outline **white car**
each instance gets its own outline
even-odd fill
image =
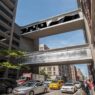
[[[78,81],[77,82],[76,80],[75,85],[78,89],[81,87],[81,83]]]
[[[69,93],[75,93],[77,90],[77,88],[74,83],[65,83],[61,88],[61,92],[64,93],[62,92]]]
[[[21,86],[17,87],[13,89],[13,95],[34,95],[42,93],[46,93],[48,88],[45,86],[44,86],[42,82],[39,82],[35,81],[37,82],[32,81],[28,81],[30,82],[27,82]]]

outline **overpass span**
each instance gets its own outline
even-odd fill
[[[52,65],[67,64],[77,64],[86,63],[90,63],[92,60],[92,56],[90,47],[86,44],[85,45],[81,45],[69,47],[57,49],[55,49],[44,51],[40,51],[27,54],[26,58],[25,56],[25,60],[24,64],[37,65],[41,65],[39,66],[44,65],[42,66]]]
[[[70,31],[79,29],[84,28],[84,18],[82,13],[80,9],[78,9],[78,10],[64,14],[62,14],[58,16],[53,17],[46,20],[41,21],[34,23],[31,24],[24,27],[22,27],[22,36],[27,37],[31,39],[40,38],[38,37],[43,37],[56,34],[62,33]]]

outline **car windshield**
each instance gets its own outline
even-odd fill
[[[23,86],[28,87],[33,86],[36,84],[33,82],[28,82],[22,85]]]
[[[63,85],[68,86],[73,86],[73,84],[71,83],[66,83]]]

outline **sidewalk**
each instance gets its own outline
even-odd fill
[[[85,91],[82,90],[82,95],[87,95],[85,92]]]

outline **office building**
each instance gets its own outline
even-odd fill
[[[16,11],[17,4],[17,0],[0,0],[0,49],[12,49],[10,48],[15,49],[17,49],[16,45],[14,43],[16,42],[13,42],[16,41],[14,37],[15,35],[16,34],[12,32],[14,32],[15,21]],[[14,41],[12,40],[14,39]]]

